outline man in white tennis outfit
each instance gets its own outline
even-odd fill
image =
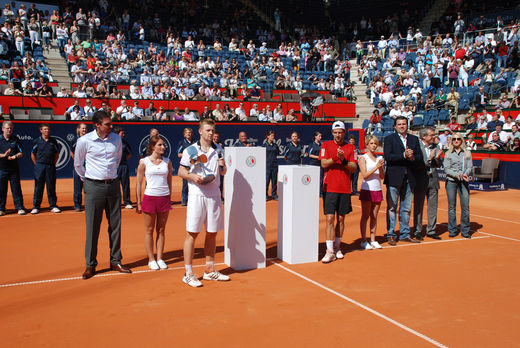
[[[186,219],[186,236],[184,244],[185,274],[182,281],[191,287],[199,287],[203,285],[194,274],[192,268],[195,241],[203,226],[206,225],[206,232],[204,249],[206,260],[206,265],[203,280],[228,281],[230,277],[221,273],[214,269],[214,259],[216,248],[216,236],[218,231],[224,229],[221,195],[219,187],[220,181],[220,175],[226,174],[226,169],[222,147],[212,142],[215,129],[215,122],[211,119],[203,119],[200,123],[199,128],[200,140],[183,151],[178,174],[182,178],[188,180],[188,199]]]

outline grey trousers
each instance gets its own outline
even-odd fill
[[[438,201],[438,189],[434,185],[430,185],[426,188],[416,187],[414,198],[414,213],[413,211],[414,219],[414,232],[416,237],[425,235],[422,233],[423,223],[423,215],[425,197],[427,200],[427,205],[428,223],[426,229],[426,235],[432,235],[436,234],[437,217]]]
[[[110,260],[111,264],[119,264],[122,258],[120,247],[121,237],[121,209],[120,204],[121,196],[118,179],[109,184],[96,182],[86,179],[84,184],[85,204],[86,230],[85,257],[87,267],[93,267],[97,266],[97,249],[100,227],[104,212],[108,221],[108,232],[110,244]]]

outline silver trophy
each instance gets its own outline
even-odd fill
[[[196,167],[200,168],[202,172],[203,182],[200,184],[206,184],[212,182],[215,178],[216,177],[212,174],[207,174],[207,173],[205,169],[204,163],[207,163],[207,157],[204,153],[199,155],[197,150],[195,147],[191,146],[186,149],[190,158],[190,163]]]

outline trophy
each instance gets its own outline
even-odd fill
[[[212,182],[215,178],[216,177],[212,174],[207,174],[206,169],[205,171],[204,163],[207,163],[207,157],[204,153],[199,155],[197,149],[193,146],[191,146],[186,149],[190,158],[190,163],[196,167],[200,168],[200,169],[202,173],[203,181],[201,184],[206,184]]]

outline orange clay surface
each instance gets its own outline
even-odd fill
[[[442,241],[427,240],[419,245],[398,242],[398,247],[390,247],[384,240],[385,221],[384,202],[379,217],[378,235],[384,249],[360,251],[359,223],[360,205],[357,197],[353,197],[354,210],[348,217],[342,246],[346,258],[327,265],[319,263],[289,265],[273,259],[265,269],[236,272],[224,265],[223,232],[218,233],[216,267],[233,278],[229,283],[205,283],[201,289],[190,288],[180,281],[184,272],[182,254],[186,209],[175,203],[167,225],[165,258],[170,268],[166,271],[148,271],[143,241],[143,217],[130,210],[123,209],[122,247],[124,263],[135,272],[129,275],[109,271],[108,235],[102,233],[99,241],[98,276],[83,281],[85,227],[84,214],[72,211],[72,180],[63,179],[58,182],[58,205],[65,210],[60,214],[53,214],[44,209],[38,216],[18,216],[13,213],[12,200],[8,201],[9,215],[0,218],[0,334],[2,347],[107,347],[196,346],[243,347],[271,346],[314,347],[328,346],[341,347],[419,347],[438,346],[461,347],[504,347],[519,346],[517,335],[520,324],[520,223],[518,219],[520,191],[492,192],[472,192],[470,204],[473,239],[447,238],[447,205],[445,191],[441,188],[438,217]],[[267,253],[269,258],[276,257],[277,219],[277,202],[267,202]],[[203,238],[198,238],[194,271],[201,276],[203,271]],[[31,209],[33,181],[23,181],[25,208]],[[320,258],[324,251],[324,216],[320,220]],[[174,201],[180,201],[180,180],[174,178]],[[107,231],[105,221],[101,231]]]

